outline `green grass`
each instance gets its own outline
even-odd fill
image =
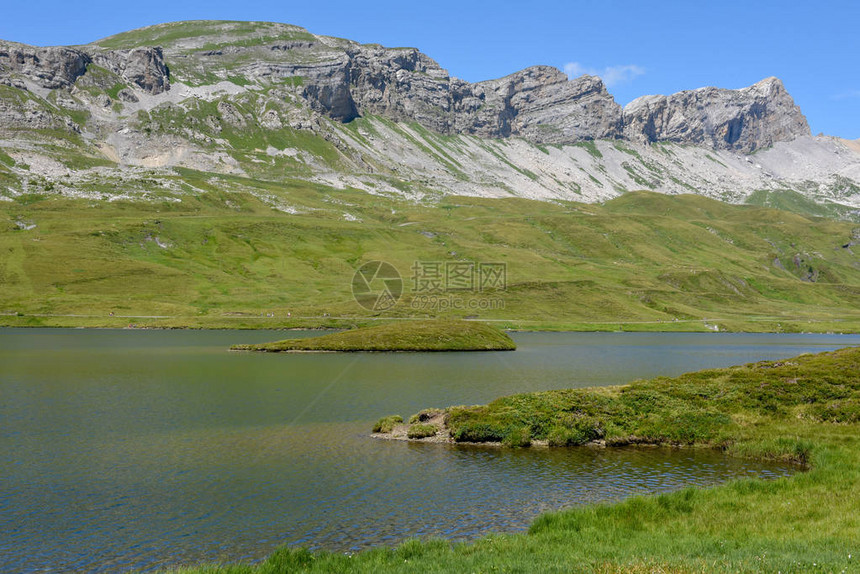
[[[430,419],[443,414],[445,412],[441,409],[435,408],[429,408],[421,411],[413,415],[409,419],[409,424],[414,424],[424,422]]]
[[[230,37],[243,38],[247,45],[254,40],[254,35],[262,36],[260,43],[281,40],[313,40],[313,35],[295,26],[280,26],[274,23],[262,22],[198,20],[168,23],[151,26],[122,33],[97,41],[96,44],[104,48],[119,49],[126,49],[144,46],[156,46],[169,47],[182,40],[206,38],[208,37],[219,38],[225,35]],[[274,34],[269,33],[276,30],[279,32]],[[211,49],[211,47],[205,47],[201,49]]]
[[[7,167],[14,167],[16,162],[7,154],[0,149],[0,164],[4,165]]]
[[[606,436],[623,436],[622,428],[662,442],[693,444],[722,448],[728,455],[791,461],[804,464],[804,471],[776,480],[740,479],[709,489],[689,488],[669,494],[633,497],[621,502],[582,506],[539,516],[525,534],[496,534],[466,544],[438,540],[410,540],[394,548],[375,548],[352,555],[283,547],[260,564],[223,564],[174,570],[187,574],[202,572],[262,574],[288,572],[596,572],[857,572],[860,549],[860,431],[855,408],[860,397],[860,348],[832,352],[638,382],[622,387],[521,395],[488,405],[496,418],[517,419],[523,429],[540,422],[556,423],[555,408],[568,409],[563,416],[601,417]],[[846,415],[855,422],[835,422]]]
[[[372,430],[375,433],[390,433],[396,424],[403,423],[403,418],[399,415],[392,415],[381,418],[374,426]]]
[[[831,202],[818,203],[796,191],[790,190],[780,190],[776,191],[766,190],[759,190],[752,193],[746,200],[747,204],[773,208],[785,210],[810,216],[857,220],[856,210],[848,206]]]
[[[739,431],[742,422],[805,420],[821,423],[860,423],[860,348],[836,353],[802,357],[788,361],[770,362],[689,374],[674,378],[661,378],[608,389],[565,390],[517,395],[501,398],[485,406],[450,408],[444,420],[451,436],[457,441],[482,442],[503,442],[527,429],[530,439],[566,446],[582,444],[599,439],[610,445],[624,445],[634,443],[726,446]]]
[[[407,437],[410,439],[420,439],[435,436],[440,429],[434,424],[425,424],[419,423],[419,424],[411,424],[407,431]]]
[[[231,349],[270,352],[299,351],[334,351],[345,352],[368,351],[466,351],[515,350],[516,345],[508,335],[495,327],[475,322],[445,320],[425,320],[400,322],[359,328],[343,332],[329,334],[317,337],[284,340],[271,343],[251,345],[234,345]]]
[[[71,200],[45,194],[39,180],[31,176],[27,194],[0,204],[0,312],[18,312],[18,316],[0,315],[0,324],[14,326],[111,326],[238,328],[350,327],[398,318],[478,318],[506,329],[705,331],[712,325],[730,331],[860,331],[860,253],[841,247],[850,242],[855,225],[751,206],[732,206],[697,196],[668,196],[652,193],[631,193],[602,205],[453,197],[419,203],[351,190],[338,190],[293,179],[283,172],[281,182],[179,169],[170,175],[75,183],[75,190],[109,199],[125,192],[142,200]],[[414,290],[413,262],[505,262],[508,274],[506,289],[428,294]],[[371,260],[389,261],[403,276],[404,296],[386,313],[366,311],[352,298],[351,281],[356,268]],[[33,221],[38,226],[29,232],[17,229],[15,220]],[[811,267],[818,281],[805,281]]]
[[[584,148],[593,158],[598,159],[603,159],[603,154],[599,150],[596,145],[594,141],[588,141],[576,142],[573,146]]]

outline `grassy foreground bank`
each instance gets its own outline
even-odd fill
[[[471,543],[452,544],[443,540],[409,541],[396,548],[380,548],[349,555],[282,548],[260,564],[216,565],[177,570],[184,573],[219,572],[256,574],[282,572],[707,572],[719,571],[857,572],[860,568],[860,347],[832,352],[638,382],[623,387],[527,394],[501,399],[487,406],[448,409],[448,425],[461,430],[468,421],[498,428],[528,429],[537,436],[559,424],[570,429],[595,428],[579,421],[601,422],[606,442],[636,433],[647,441],[718,446],[731,455],[801,461],[809,470],[778,480],[743,479],[705,490],[691,488],[670,494],[631,498],[619,503],[587,506],[540,516],[526,534],[496,534]]]
[[[513,340],[501,330],[478,322],[447,320],[426,320],[392,323],[360,328],[316,337],[288,339],[270,343],[242,345],[232,345],[231,350],[273,352],[324,351],[345,352],[371,351],[376,352],[415,352],[515,350],[516,346]]]

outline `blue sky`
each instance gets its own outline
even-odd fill
[[[83,3],[54,0],[7,3],[0,24],[0,38],[38,45],[85,43],[122,31],[168,21],[195,19],[267,20],[298,24],[313,32],[392,46],[416,46],[435,59],[453,75],[473,82],[503,76],[530,65],[549,64],[576,73],[596,73],[604,77],[617,101],[623,105],[640,95],[672,92],[709,85],[730,88],[744,87],[768,76],[780,77],[809,120],[812,131],[854,139],[860,137],[860,1],[801,2],[761,0],[708,2],[684,1],[611,0],[506,2],[460,1],[411,2],[407,0],[365,1],[240,1],[209,0],[126,2],[94,0]]]

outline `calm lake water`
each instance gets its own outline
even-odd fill
[[[786,467],[731,459],[712,452],[659,449],[626,450],[559,449],[509,450],[381,441],[367,437],[374,420],[393,412],[406,416],[424,407],[482,403],[514,392],[624,383],[635,379],[860,345],[860,336],[716,334],[629,334],[515,333],[520,349],[514,353],[418,354],[250,354],[225,352],[231,343],[282,339],[284,333],[212,331],[0,330],[0,572],[148,570],[205,560],[259,559],[283,543],[345,551],[427,535],[464,539],[492,531],[522,531],[538,513],[573,505],[715,483],[739,476],[779,477],[791,472]]]

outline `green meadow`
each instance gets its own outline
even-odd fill
[[[178,169],[175,175],[133,185],[150,187],[146,194],[122,194],[122,181],[86,189],[87,199],[70,199],[48,194],[21,195],[0,205],[0,325],[41,326],[247,328],[353,327],[381,320],[440,317],[480,319],[510,329],[706,331],[710,330],[856,332],[860,323],[860,248],[850,246],[858,233],[856,224],[761,207],[730,205],[693,195],[671,196],[635,191],[601,205],[455,197],[430,197],[417,201],[289,181],[278,183]],[[505,285],[439,293],[416,290],[415,262],[504,264]],[[383,311],[366,310],[352,296],[352,275],[365,261],[388,261],[403,277],[403,293],[397,305]]]

